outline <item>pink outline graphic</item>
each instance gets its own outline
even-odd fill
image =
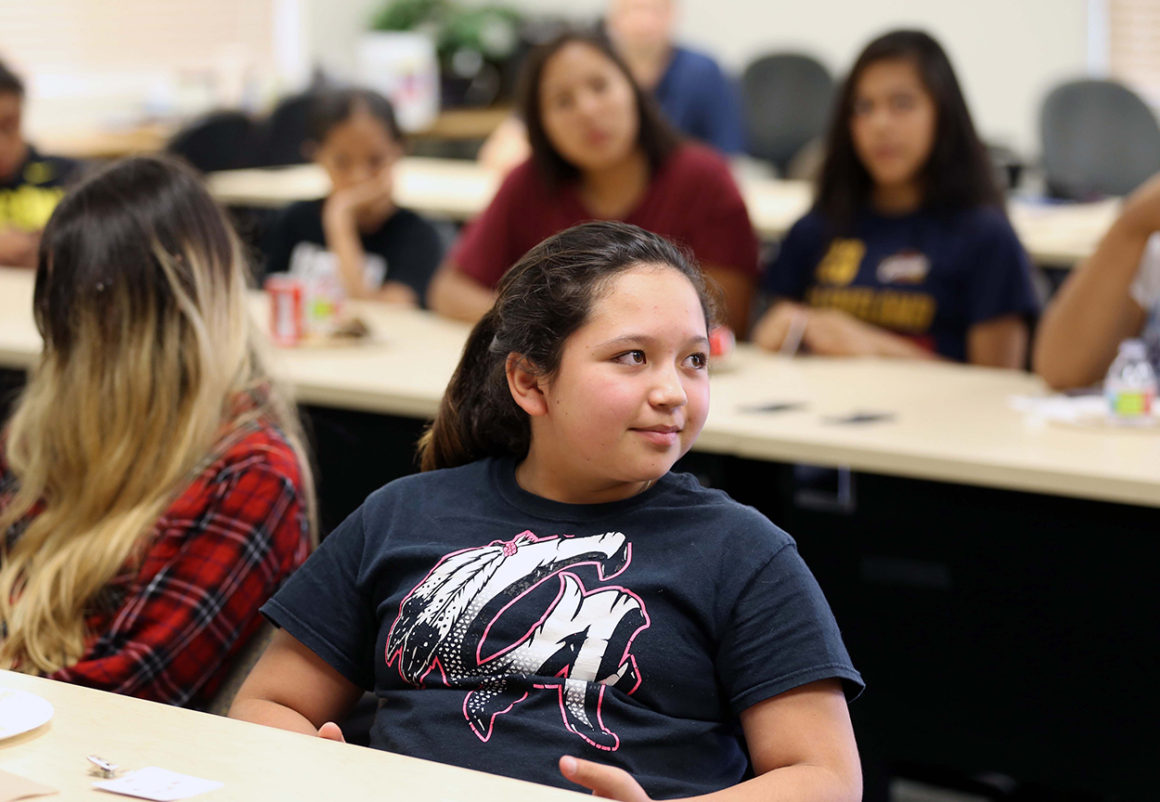
[[[641,597],[622,585],[599,586],[590,592],[574,569],[581,566],[593,566],[600,581],[604,582],[621,575],[632,563],[632,544],[624,538],[624,558],[621,566],[606,574],[605,565],[609,559],[585,559],[562,565],[522,590],[491,616],[475,646],[474,653],[477,668],[483,668],[526,644],[548,621],[568,593],[568,580],[575,582],[579,592],[578,610],[583,606],[583,599],[610,591],[633,599],[644,621],[628,635],[616,665],[630,668],[617,674],[622,678],[630,672],[636,677],[633,687],[625,692],[628,696],[636,692],[643,680],[631,651],[637,636],[651,625],[651,619]],[[405,637],[392,652],[389,648],[396,628],[403,619],[405,606],[447,561],[471,552],[481,552],[480,556],[495,560],[496,554],[484,555],[484,549],[501,547],[504,560],[517,554],[520,546],[570,539],[572,535],[557,535],[541,538],[527,529],[508,541],[495,540],[483,547],[466,548],[447,554],[436,563],[402,600],[387,637],[386,665],[396,664],[401,680],[425,688],[427,677],[437,668],[444,687],[453,688],[446,669],[438,654],[439,644],[432,649],[430,661],[416,683],[406,677],[402,652],[407,647]],[[493,626],[510,609],[553,577],[559,581],[559,590],[536,622],[515,642],[484,658],[483,649]],[[562,722],[566,729],[596,748],[613,752],[619,748],[620,737],[604,725],[602,712],[605,691],[610,686],[598,680],[585,681],[585,700],[597,684],[594,729],[610,737],[611,745],[598,743],[576,727],[570,719],[566,697],[573,663],[560,669],[555,676],[561,681],[533,683],[533,688],[556,691]],[[501,710],[492,711],[488,717],[486,732],[481,732],[474,722],[468,708],[473,696],[481,692],[502,693],[506,680],[530,675],[509,673],[484,678],[480,685],[467,691],[461,709],[469,727],[481,741],[487,742],[493,733],[496,717],[507,713],[529,696],[526,690]],[[618,533],[609,532],[602,535],[580,536],[595,538]],[[495,690],[489,688],[490,680],[495,680]]]

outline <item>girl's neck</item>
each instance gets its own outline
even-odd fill
[[[922,205],[924,193],[921,184],[917,181],[910,181],[897,184],[885,185],[879,184],[874,187],[871,197],[871,204],[874,211],[889,216],[901,216],[918,210]]]
[[[671,47],[666,47],[656,49],[631,51],[623,50],[623,56],[624,60],[637,83],[644,89],[651,92],[659,83],[672,57]]]
[[[525,491],[551,501],[572,504],[597,504],[623,500],[643,492],[655,484],[655,479],[638,482],[610,482],[599,485],[587,486],[563,478],[563,474],[550,468],[530,454],[515,469],[516,484]]]
[[[579,194],[584,207],[595,217],[605,219],[622,219],[630,213],[644,196],[650,182],[650,171],[648,161],[642,149],[637,146],[622,160],[611,166],[595,170],[587,170],[582,173],[579,184]]]

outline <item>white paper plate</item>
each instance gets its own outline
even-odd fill
[[[0,687],[0,739],[5,739],[35,729],[51,719],[54,711],[52,705],[46,700],[30,692]]]

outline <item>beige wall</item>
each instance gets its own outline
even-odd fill
[[[920,26],[940,38],[953,60],[982,134],[990,140],[1006,143],[1029,155],[1036,150],[1036,111],[1040,99],[1053,82],[1084,72],[1088,61],[1088,0],[794,0],[680,0],[682,40],[715,53],[726,66],[738,72],[749,58],[768,49],[795,48],[813,53],[837,74],[846,69],[861,46],[875,34],[894,26]],[[372,0],[300,0],[305,4],[304,23],[312,57],[342,74],[353,68],[353,41],[378,3]],[[595,16],[606,6],[605,0],[508,0],[530,12]]]

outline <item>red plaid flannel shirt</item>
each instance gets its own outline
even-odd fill
[[[260,607],[309,554],[309,531],[299,468],[292,450],[275,427],[257,421],[244,429],[240,437],[214,458],[157,521],[138,569],[116,578],[96,599],[87,616],[88,649],[79,662],[50,674],[51,678],[176,705],[202,707],[215,695],[233,659],[261,624]],[[4,477],[0,473],[0,501]]]

